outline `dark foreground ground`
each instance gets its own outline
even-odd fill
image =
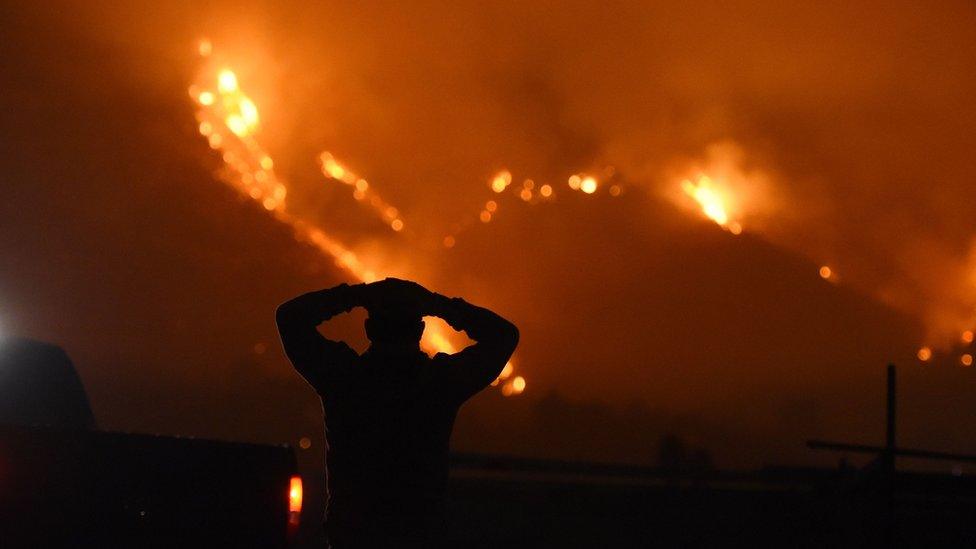
[[[753,473],[670,474],[647,468],[588,465],[458,456],[451,485],[450,539],[456,547],[604,547],[829,546],[888,546],[969,547],[976,545],[976,483],[973,479],[943,475],[898,473],[888,481],[881,472],[850,470],[768,469]]]
[[[747,546],[806,547],[976,547],[976,481],[973,477],[902,472],[886,473],[884,468],[805,469],[769,468],[755,472],[669,471],[645,467],[562,462],[454,454],[449,497],[447,535],[450,547],[477,548],[520,547],[726,547]],[[0,430],[0,547],[165,547],[206,545],[216,547],[323,547],[316,514],[310,507],[301,516],[306,535],[297,535],[291,523],[289,486],[298,471],[291,448],[146,435],[7,427]]]

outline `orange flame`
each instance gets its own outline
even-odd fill
[[[741,224],[736,221],[731,221],[728,212],[727,199],[715,187],[711,179],[705,175],[700,175],[696,184],[689,180],[681,181],[681,189],[698,203],[704,215],[733,234],[740,234],[742,230]]]
[[[199,131],[208,141],[210,147],[221,152],[225,167],[218,175],[222,180],[253,200],[259,202],[276,220],[293,228],[297,239],[309,243],[361,282],[372,282],[379,279],[376,271],[365,264],[353,251],[312,223],[289,212],[286,207],[287,186],[274,172],[275,162],[256,139],[260,118],[256,104],[242,92],[236,73],[226,67],[202,77],[200,82],[188,88],[190,95],[199,106],[196,115]],[[456,348],[439,326],[431,326],[423,333],[422,346],[430,352],[454,353]],[[404,229],[396,209],[380,200],[382,211],[396,231]],[[321,161],[324,174],[329,175],[345,169],[336,163],[327,165],[325,161],[332,156]],[[213,54],[212,45],[208,40],[199,44],[199,52],[202,57],[209,57]],[[353,182],[358,191],[368,189],[368,183],[357,177]]]
[[[395,231],[400,232],[404,227],[404,223],[397,208],[383,200],[368,181],[354,173],[339,163],[331,153],[325,151],[319,154],[319,165],[322,172],[325,177],[342,182],[354,188],[353,195],[355,199],[366,203]]]

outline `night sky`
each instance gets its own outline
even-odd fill
[[[454,440],[457,449],[507,454],[654,463],[658,438],[671,431],[708,450],[721,467],[756,467],[768,463],[832,463],[837,456],[811,453],[802,443],[815,437],[874,443],[883,440],[883,366],[892,361],[900,366],[900,442],[908,446],[976,454],[976,370],[960,366],[962,330],[976,328],[976,132],[976,8],[968,2],[902,3],[666,3],[651,7],[615,3],[449,3],[331,4],[317,8],[283,2],[141,7],[82,3],[2,8],[0,263],[0,331],[58,343],[73,357],[103,429],[295,444],[304,435],[314,442],[303,462],[310,468],[321,459],[321,408],[281,354],[273,322],[274,306],[298,293],[355,279],[218,176],[223,162],[198,131],[188,87],[202,78],[197,42],[208,38],[261,110],[260,138],[288,187],[288,208],[391,274],[414,277],[432,289],[496,309],[522,329],[515,368],[527,381],[525,394],[506,398],[491,388],[462,411]],[[406,229],[396,233],[353,197],[349,187],[322,177],[315,159],[324,149],[332,152],[400,210]],[[733,214],[745,231],[736,236],[704,217],[680,188],[682,178],[728,172]],[[513,174],[513,191],[527,178],[556,189],[552,200],[521,201],[517,192],[493,193],[488,182],[503,168]],[[326,330],[363,347],[362,311]],[[569,189],[568,175],[594,173],[602,184],[592,196]],[[479,210],[492,198],[499,206],[489,224],[477,221]],[[915,358],[922,345],[933,347],[931,362]],[[834,269],[831,281],[817,275],[822,264]],[[450,250],[441,242],[463,224]]]

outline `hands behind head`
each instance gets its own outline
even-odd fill
[[[414,310],[421,315],[433,294],[418,283],[391,277],[383,280],[371,283],[366,286],[366,292],[367,296],[364,305],[367,310],[380,309],[409,309]]]

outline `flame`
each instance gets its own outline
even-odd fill
[[[591,177],[584,177],[580,183],[580,190],[587,194],[593,194],[597,190],[598,184],[595,178]]]
[[[502,170],[493,177],[490,183],[490,186],[493,191],[497,193],[503,193],[512,181],[512,174],[507,170]]]
[[[696,184],[687,179],[681,182],[681,189],[699,204],[704,215],[734,234],[740,234],[742,230],[741,224],[735,221],[730,221],[728,210],[727,201],[713,185],[712,179],[705,175],[700,175]]]
[[[400,215],[399,210],[383,200],[367,180],[359,176],[339,163],[329,151],[323,151],[318,158],[319,164],[322,174],[326,177],[346,184],[354,188],[353,196],[356,200],[364,202],[396,232],[403,230],[404,222]]]
[[[310,221],[288,211],[286,203],[287,189],[285,182],[274,172],[275,161],[257,140],[260,117],[257,106],[241,89],[237,76],[231,69],[224,67],[215,72],[204,71],[198,83],[190,86],[189,93],[199,106],[196,113],[199,133],[206,138],[210,147],[220,152],[225,167],[218,173],[220,179],[254,201],[258,202],[278,221],[291,227],[295,232],[296,239],[309,243],[360,282],[373,282],[380,278],[375,270],[354,252]],[[323,153],[320,160],[324,175],[346,182],[353,176],[352,184],[358,192],[368,193],[370,187],[366,180],[356,177],[337,163],[331,154]],[[457,350],[446,334],[446,329],[431,324],[424,333],[421,344],[427,351],[452,353]],[[404,226],[397,209],[384,202],[374,192],[368,202],[389,221],[393,230],[400,231]],[[205,39],[197,46],[201,57],[208,58],[213,55],[212,44]]]

